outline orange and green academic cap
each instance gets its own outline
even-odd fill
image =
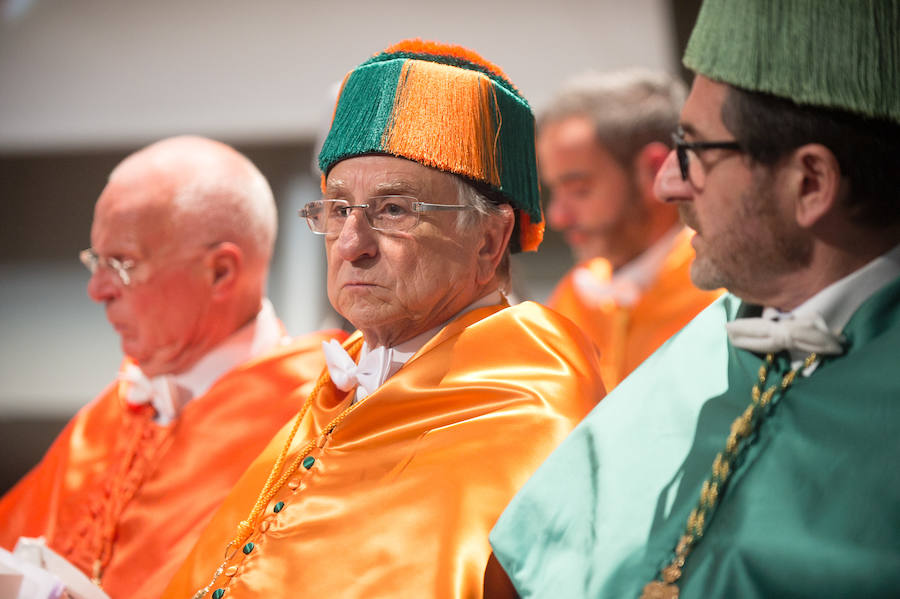
[[[512,251],[536,251],[543,235],[543,221],[536,168],[533,114],[528,103],[500,69],[465,47],[406,39],[364,62],[346,76],[339,95],[331,127],[319,156],[319,167],[325,175],[337,162],[351,157],[370,154],[383,154],[401,157],[444,171],[456,174],[487,188],[510,203],[515,209],[517,234],[511,243]]]

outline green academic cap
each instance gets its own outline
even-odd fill
[[[762,92],[792,100],[798,104],[840,109],[874,118],[900,122],[900,0],[706,0],[703,4],[682,61],[688,68],[711,79],[751,91]]]

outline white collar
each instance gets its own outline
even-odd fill
[[[461,315],[475,309],[501,304],[503,300],[502,294],[496,290],[470,304],[465,308],[440,325],[404,342],[392,347],[386,348],[385,359],[390,363],[386,369],[382,369],[383,375],[378,385],[379,387],[388,379],[399,371],[402,366],[432,338],[448,324]],[[369,348],[368,344],[364,341],[358,361],[360,361],[376,348]],[[356,396],[354,402],[359,401],[368,395],[359,385],[356,390]]]
[[[871,261],[866,265],[823,289],[789,312],[796,315],[806,315],[818,313],[824,320],[830,330],[836,333],[840,333],[863,302],[900,275],[900,244],[892,249]],[[774,318],[782,313],[774,308],[766,307],[763,312],[763,318]]]
[[[260,311],[254,319],[236,331],[208,352],[186,371],[172,376],[178,383],[191,391],[193,398],[204,394],[223,374],[278,345],[285,336],[283,329],[269,300],[264,297]]]
[[[761,318],[775,320],[787,315],[815,317],[821,316],[829,330],[836,335],[840,334],[855,312],[866,300],[900,275],[900,244],[850,274],[826,287],[789,312],[783,312],[771,307],[764,308]],[[805,358],[804,353],[791,350],[792,366],[796,368]],[[802,372],[803,376],[809,376],[817,367],[817,361]]]
[[[206,393],[219,378],[236,367],[262,354],[287,340],[282,327],[269,300],[264,297],[260,310],[254,319],[236,331],[208,352],[187,370],[179,374],[161,375],[147,379],[150,384],[165,382],[173,388],[184,388],[188,400],[173,409],[161,410],[157,408],[156,422],[163,425],[174,419],[187,402]]]

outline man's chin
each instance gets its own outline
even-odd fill
[[[120,346],[122,353],[137,362],[141,356],[140,355],[139,348],[133,343],[123,337],[120,342]]]
[[[690,268],[690,278],[695,287],[702,290],[711,291],[726,287],[727,282],[721,271],[707,260],[698,255],[695,256]]]
[[[151,358],[143,349],[139,344],[132,340],[127,339],[123,337],[120,346],[124,355],[136,363],[137,363],[143,371],[145,366],[150,366]]]

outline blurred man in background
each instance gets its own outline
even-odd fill
[[[264,293],[276,232],[276,207],[267,181],[249,160],[225,144],[198,137],[176,137],[157,142],[129,156],[114,169],[96,205],[91,232],[92,247],[80,255],[91,274],[87,294],[104,306],[108,320],[120,337],[125,359],[117,380],[73,418],[38,465],[0,501],[0,543],[11,550],[19,537],[45,537],[49,546],[79,568],[113,597],[156,597],[224,496],[256,454],[297,409],[294,391],[304,392],[323,364],[320,342],[330,336],[316,333],[291,343]]]
[[[600,347],[602,375],[607,389],[611,389],[659,346],[713,300],[719,293],[699,290],[690,282],[689,269],[693,254],[690,244],[691,232],[680,225],[676,207],[655,201],[652,181],[671,147],[671,138],[685,94],[684,84],[663,72],[635,69],[605,74],[586,74],[574,79],[560,91],[539,119],[537,140],[538,162],[543,185],[550,197],[547,214],[549,225],[563,234],[579,263],[565,276],[551,296],[548,305],[575,321]]]

